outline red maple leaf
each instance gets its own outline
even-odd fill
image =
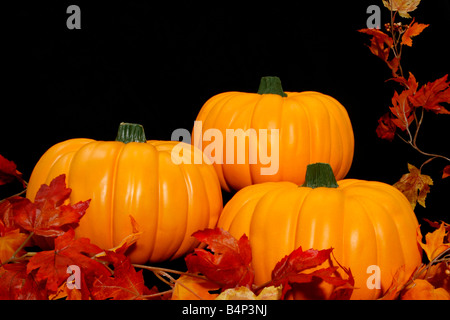
[[[347,294],[342,291],[334,298],[349,298],[352,292],[353,278],[350,271],[344,270],[350,277],[346,280],[335,274],[339,267],[332,267],[317,269],[308,273],[303,272],[309,269],[316,268],[329,259],[333,248],[321,250],[309,249],[304,252],[300,246],[290,254],[286,256],[280,261],[276,265],[272,272],[272,280],[271,284],[276,286],[281,285],[283,286],[282,297],[291,289],[291,285],[295,283],[305,283],[312,282],[315,278],[319,278],[337,287],[347,285]]]
[[[148,289],[145,285],[142,270],[137,272],[131,263],[129,257],[127,257],[123,254],[110,251],[105,251],[106,256],[102,258],[107,261],[112,262],[114,270],[114,275],[104,275],[96,278],[91,288],[91,292],[93,299],[100,300],[112,299],[113,300],[141,300],[145,298],[145,295],[156,293],[156,288]]]
[[[18,197],[10,200],[13,206],[13,213],[15,223],[30,232],[34,232],[34,234],[47,237],[53,237],[61,235],[64,233],[65,226],[78,223],[81,218],[85,213],[89,205],[90,200],[79,202],[73,205],[66,205],[62,204],[69,198],[71,192],[71,188],[66,188],[65,181],[65,175],[61,175],[52,180],[49,186],[43,184],[37,193],[33,203],[28,199]]]
[[[0,185],[3,185],[11,182],[15,179],[22,183],[23,187],[26,187],[26,184],[22,177],[22,173],[17,170],[16,168],[17,168],[16,164],[12,161],[10,161],[5,158],[1,155],[0,156]]]
[[[222,289],[244,286],[251,287],[254,279],[254,271],[251,265],[252,256],[250,242],[245,234],[238,240],[233,237],[230,233],[220,228],[208,229],[196,232],[192,235],[200,241],[208,245],[207,249],[211,250],[212,252],[202,249],[195,249],[194,253],[189,254],[185,259],[187,265],[188,271],[194,273],[199,272],[206,276],[209,280],[213,281],[221,285]]]
[[[447,83],[448,74],[441,78],[434,81],[435,82],[430,82],[424,85],[418,90],[414,96],[410,97],[411,103],[416,107],[422,107],[426,110],[432,111],[437,114],[450,114],[450,112],[443,107],[442,103],[450,104],[450,81]]]
[[[52,292],[56,292],[59,286],[71,276],[67,272],[67,268],[72,265],[77,265],[80,269],[83,282],[89,277],[100,277],[110,272],[102,263],[90,258],[94,255],[104,251],[91,243],[89,239],[85,238],[74,239],[75,234],[73,229],[68,229],[70,230],[55,239],[55,249],[36,253],[29,261],[27,267],[27,273],[29,274],[36,270],[35,277],[37,281],[46,281],[46,288]],[[88,289],[81,285],[81,290]]]
[[[47,291],[44,283],[36,281],[33,274],[27,274],[26,269],[26,263],[14,263],[12,264],[3,265],[0,269],[0,300],[43,300],[47,299]]]

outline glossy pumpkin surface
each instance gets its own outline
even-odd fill
[[[256,285],[270,280],[272,270],[277,262],[300,246],[305,250],[312,248],[319,250],[332,247],[335,258],[343,266],[351,269],[355,280],[355,288],[351,299],[375,299],[381,296],[390,285],[397,270],[404,265],[407,274],[411,274],[421,263],[421,250],[418,246],[416,238],[418,223],[414,213],[407,199],[396,188],[380,182],[346,179],[337,182],[336,187],[306,186],[302,187],[290,182],[272,182],[249,186],[239,191],[226,205],[217,224],[238,238],[244,233],[249,237],[252,248]],[[332,288],[323,282],[316,291],[310,286],[300,286],[291,293],[291,297],[298,299],[321,299],[329,297]],[[378,266],[380,271],[381,289],[370,289],[366,284],[373,272],[369,266]]]
[[[41,184],[47,183],[60,174],[66,174],[66,183],[72,190],[70,199],[71,203],[91,199],[90,206],[76,229],[76,236],[90,238],[92,243],[106,249],[116,247],[123,238],[132,233],[129,215],[134,217],[143,233],[131,253],[131,260],[136,263],[154,262],[177,258],[194,248],[198,244],[191,234],[197,230],[215,226],[222,208],[222,199],[219,181],[211,165],[205,164],[174,164],[171,158],[171,151],[178,142],[170,141],[146,141],[144,136],[140,142],[98,141],[87,139],[73,139],[62,142],[50,148],[40,159],[32,173],[28,187],[27,197],[33,200]],[[187,144],[183,144],[183,159],[190,159],[194,152],[202,152]]]
[[[201,134],[193,132],[193,144],[205,150],[214,140],[208,141],[209,137],[205,138],[205,133],[210,129],[219,129],[223,137],[223,149],[215,150],[214,156],[221,158],[223,163],[214,162],[214,166],[219,177],[222,188],[227,191],[231,189],[238,190],[251,184],[273,181],[290,181],[301,185],[304,181],[306,166],[311,163],[322,162],[330,164],[337,179],[343,179],[349,170],[352,163],[354,147],[354,140],[352,126],[346,109],[333,97],[317,92],[283,92],[279,79],[275,77],[262,77],[259,93],[231,92],[221,93],[212,97],[204,104],[197,117],[197,121],[201,121]],[[259,129],[266,129],[268,133],[267,142],[268,155],[274,155],[274,148],[279,149],[278,164],[278,171],[274,174],[262,174],[261,168],[268,168],[271,164],[264,163],[260,157],[253,164],[249,159],[249,140],[247,136],[245,150],[238,150],[237,142],[227,138],[227,130],[235,130],[242,129],[245,133],[250,128],[254,129],[258,137],[257,148],[261,148]],[[279,137],[275,140],[275,144],[269,139],[272,129],[277,129]],[[227,144],[235,143],[233,156],[227,155]],[[239,163],[238,153],[245,151],[245,163]],[[227,157],[234,158],[233,162],[226,161]]]

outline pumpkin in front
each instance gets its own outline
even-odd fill
[[[333,248],[333,254],[338,263],[345,267],[350,268],[355,280],[355,287],[351,299],[376,299],[383,295],[391,284],[395,274],[403,265],[408,276],[421,264],[421,252],[416,239],[418,223],[410,204],[401,192],[389,185],[379,182],[347,179],[336,182],[329,165],[316,164],[308,166],[305,185],[301,187],[291,182],[270,182],[247,187],[239,191],[226,205],[217,224],[237,238],[245,234],[250,238],[253,255],[252,265],[255,271],[255,284],[260,285],[270,280],[272,271],[278,261],[300,246],[305,250],[312,248],[319,250]],[[329,298],[333,288],[324,282],[319,285],[294,285],[295,289],[290,292],[290,297],[296,299],[325,299]],[[377,290],[376,285],[378,275],[382,286]],[[373,273],[377,265],[381,274]],[[320,267],[328,267],[328,261]],[[342,273],[343,279],[348,276]]]
[[[33,170],[28,186],[27,197],[33,200],[41,184],[48,183],[59,174],[65,174],[68,187],[72,189],[70,199],[71,203],[91,199],[90,205],[76,230],[76,236],[90,238],[92,243],[106,249],[115,247],[127,236],[133,232],[129,214],[135,219],[142,234],[130,254],[133,263],[157,262],[178,258],[191,250],[199,244],[191,235],[194,231],[215,226],[222,208],[222,196],[219,182],[212,166],[208,164],[193,164],[193,154],[201,151],[189,145],[173,141],[146,141],[142,126],[132,124],[121,124],[116,141],[96,141],[89,139],[73,139],[62,142],[51,147],[41,158]],[[172,160],[171,151],[177,144],[182,150],[182,164],[175,164]]]
[[[258,93],[234,92],[224,92],[211,97],[203,106],[198,115],[194,126],[192,143],[205,152],[212,160],[222,187],[225,191],[236,190],[256,183],[282,181],[290,181],[300,185],[304,182],[306,166],[311,163],[322,162],[330,164],[337,179],[343,179],[351,167],[354,149],[354,139],[352,126],[347,112],[343,105],[331,96],[317,92],[284,92],[279,77],[262,77]]]

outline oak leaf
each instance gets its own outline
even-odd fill
[[[393,185],[404,194],[409,201],[413,209],[415,208],[417,201],[421,206],[425,207],[425,200],[427,195],[430,191],[430,185],[433,185],[433,181],[430,176],[421,174],[420,170],[414,166],[408,163],[408,169],[410,173],[404,174],[398,182]]]
[[[200,249],[196,248],[193,253],[189,254],[185,259],[187,266],[189,272],[194,273],[198,272],[220,285],[222,289],[233,288],[239,286],[252,286],[254,278],[254,271],[251,266],[252,256],[250,242],[245,234],[238,240],[233,237],[230,233],[220,228],[199,230],[192,235],[200,241],[207,244],[207,249],[211,250],[212,253],[204,249]]]

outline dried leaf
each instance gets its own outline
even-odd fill
[[[221,293],[215,300],[281,300],[282,288],[281,286],[276,287],[274,286],[270,286],[264,288],[259,295],[255,295],[253,291],[246,287],[240,287],[232,289],[228,289]]]
[[[433,185],[433,182],[430,176],[421,174],[420,170],[414,166],[408,163],[408,168],[410,173],[404,174],[398,182],[393,185],[404,194],[407,198],[411,204],[414,210],[417,201],[421,206],[425,207],[425,200],[427,195],[430,191],[430,185]]]
[[[189,254],[185,259],[189,272],[194,273],[199,272],[204,275],[209,279],[220,284],[223,289],[239,286],[250,286],[253,284],[254,272],[251,266],[252,257],[250,243],[246,235],[237,240],[226,231],[220,228],[215,228],[196,232],[192,235],[200,241],[207,244],[207,249],[211,250],[213,253],[203,249],[195,249],[194,253]]]
[[[407,13],[413,11],[416,9],[420,2],[420,0],[383,0],[383,3],[385,7],[392,11],[398,11],[399,15],[402,17],[407,18],[411,18],[411,16]]]

